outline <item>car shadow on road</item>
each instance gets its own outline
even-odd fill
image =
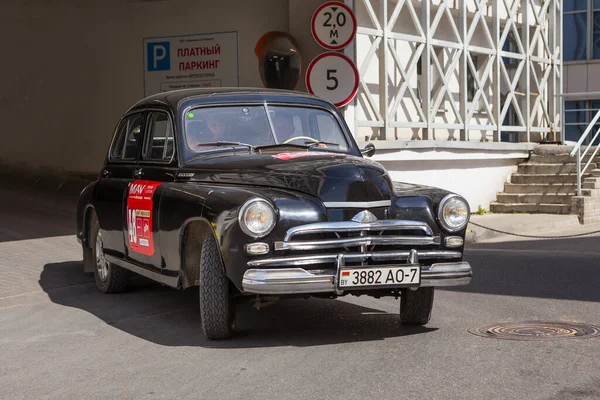
[[[469,245],[465,251],[465,260],[470,262],[473,269],[473,279],[469,285],[443,288],[443,290],[461,292],[555,299],[600,302],[600,252],[599,247],[600,237],[579,237],[568,239],[533,240],[481,243]]]
[[[83,264],[79,261],[47,264],[41,274],[39,283],[53,303],[83,310],[105,321],[108,325],[145,340],[167,346],[199,346],[215,348],[244,348],[286,346],[309,346],[382,340],[389,338],[428,333],[438,329],[434,327],[405,327],[400,324],[398,315],[337,300],[318,299],[314,298],[286,300],[259,310],[252,308],[247,304],[238,304],[236,337],[225,341],[208,341],[203,337],[200,322],[197,287],[181,291],[165,287],[140,277],[135,278],[129,291],[125,293],[108,295],[100,293],[95,286],[92,275],[83,275]]]

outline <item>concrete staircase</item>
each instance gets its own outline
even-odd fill
[[[512,174],[509,183],[505,183],[504,192],[498,194],[495,202],[490,203],[490,211],[497,213],[526,213],[549,214],[578,214],[581,222],[600,222],[600,168],[600,161],[597,156],[589,166],[582,180],[582,198],[577,198],[577,174],[576,157],[570,157],[566,151],[572,148],[562,148],[559,154],[533,152],[528,160],[518,165],[517,172]],[[589,156],[584,159],[584,163],[589,160]]]

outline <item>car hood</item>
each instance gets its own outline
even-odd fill
[[[393,185],[385,169],[377,162],[356,156],[329,152],[304,151],[261,154],[239,154],[225,153],[197,159],[190,162],[178,173],[178,180],[216,184],[235,184],[274,187],[298,191],[316,196],[325,202],[368,202],[390,200],[393,195]]]

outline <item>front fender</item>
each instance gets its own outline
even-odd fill
[[[438,216],[439,207],[442,200],[447,195],[456,193],[440,188],[398,182],[394,182],[395,193],[392,202],[391,215],[397,219],[402,219],[417,220],[427,222],[435,234],[440,236],[443,244],[446,236],[460,236],[464,239],[466,235],[466,227],[459,231],[455,232],[447,232],[442,226],[439,221]],[[464,242],[462,247],[456,249],[462,252],[464,249]]]
[[[230,280],[241,290],[243,275],[248,268],[246,263],[253,258],[245,253],[245,245],[254,242],[264,242],[270,245],[270,252],[273,256],[273,243],[277,240],[281,240],[289,228],[299,225],[327,220],[326,210],[321,202],[313,197],[290,191],[266,188],[227,188],[216,188],[208,195],[203,211],[203,218],[209,222],[214,231],[224,264],[226,273]],[[276,224],[274,228],[267,236],[256,239],[245,234],[240,227],[238,220],[238,213],[244,203],[254,197],[260,197],[272,203],[276,211]]]

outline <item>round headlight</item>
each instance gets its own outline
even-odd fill
[[[470,210],[467,202],[458,195],[450,194],[445,197],[441,202],[438,214],[438,218],[443,227],[447,230],[452,232],[461,230],[467,225],[470,215]]]
[[[267,235],[274,227],[276,218],[274,210],[270,203],[262,199],[254,198],[245,203],[240,210],[239,217],[240,228],[248,235],[255,238],[261,237]]]

